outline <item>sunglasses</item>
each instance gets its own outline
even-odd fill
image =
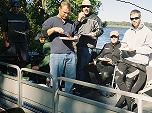
[[[137,20],[140,18],[138,17],[134,17],[136,18],[130,18],[131,21],[135,20],[133,19]]]
[[[118,36],[113,35],[109,38],[118,38]]]
[[[82,8],[86,8],[84,7],[90,8],[92,6],[87,5],[83,5]]]

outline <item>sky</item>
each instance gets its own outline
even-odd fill
[[[99,10],[99,14],[98,15],[103,22],[106,21],[114,21],[121,22],[123,21],[130,22],[130,11],[134,9],[137,9],[141,11],[142,21],[145,22],[152,23],[152,0],[121,0],[119,1],[115,0],[99,0],[103,3],[102,4]],[[143,9],[142,9],[128,3],[120,2],[121,1],[122,1],[130,2],[139,6],[143,8],[145,8]],[[149,10],[150,10],[150,12],[148,11],[143,10],[145,9]]]

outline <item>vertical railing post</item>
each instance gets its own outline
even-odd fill
[[[143,109],[143,104],[141,99],[138,99],[138,113],[142,113]]]
[[[17,66],[17,70],[18,84],[18,105],[21,109],[22,105],[22,88],[21,79],[22,77],[20,68]]]
[[[57,79],[52,78],[53,86],[52,99],[52,113],[58,113],[58,109],[59,97],[57,93],[58,93],[57,85],[58,81]]]

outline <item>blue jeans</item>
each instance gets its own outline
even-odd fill
[[[92,49],[91,49],[87,47],[78,47],[77,52],[78,61],[77,64],[77,79],[83,81],[84,81],[85,77],[84,67],[89,64],[89,63],[91,59],[92,53]]]
[[[22,42],[11,42],[10,44],[12,48],[11,52],[12,52],[13,55],[19,55],[21,61],[25,61],[26,63],[28,60],[28,44],[29,43],[25,42],[20,43]]]
[[[50,54],[50,74],[52,74],[54,78],[60,77],[63,76],[68,77],[66,78],[76,79],[76,57],[75,53],[72,52],[68,54]],[[67,82],[65,82],[65,92],[70,93],[72,94],[73,92],[73,83]],[[61,84],[57,84],[58,88],[60,85]]]

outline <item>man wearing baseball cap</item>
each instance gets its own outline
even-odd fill
[[[119,35],[118,31],[111,31],[110,36],[110,37],[114,36],[119,37]]]
[[[42,57],[43,55],[43,59],[42,60],[37,62],[33,64],[32,65],[32,69],[37,70],[48,73],[50,72],[50,66],[49,68],[50,58],[50,45],[51,45],[49,41],[48,37],[43,37],[40,31],[35,38],[35,40],[39,40],[42,45],[42,50],[40,51],[41,55]],[[36,76],[37,78],[37,83],[40,84],[45,84],[46,82],[46,77],[45,76],[41,76],[40,75]]]
[[[20,12],[20,4],[17,0],[13,0],[10,5],[11,5],[11,11],[3,15],[2,20],[2,35],[4,40],[5,46],[6,47],[11,47],[12,52],[11,50],[12,55],[19,55],[20,61],[19,59],[20,63],[18,64],[20,67],[24,67],[25,66],[28,59],[28,44],[26,34],[27,33],[29,32],[30,26],[26,15]],[[16,62],[15,64],[17,64]]]
[[[76,26],[77,26],[79,38],[79,42],[77,44],[77,56],[78,60],[77,65],[77,79],[83,81],[85,81],[85,76],[84,69],[83,71],[84,66],[88,65],[91,59],[92,53],[92,48],[95,48],[96,46],[97,41],[98,37],[102,35],[103,33],[102,23],[99,17],[91,12],[91,11],[93,7],[90,1],[88,0],[83,0],[81,7],[82,8],[82,12],[80,12],[76,21],[75,22]]]
[[[11,7],[16,6],[20,6],[20,5],[19,1],[15,0],[13,0],[11,3]]]
[[[114,73],[114,69],[115,65],[120,59],[120,52],[119,47],[120,49],[121,44],[119,40],[119,35],[118,31],[111,31],[110,33],[110,37],[111,41],[110,43],[106,43],[103,47],[101,52],[99,54],[93,61],[93,62],[89,64],[89,65],[85,67],[85,72],[90,76],[91,80],[91,82],[95,84],[99,84],[105,86],[110,83],[112,82],[112,74]],[[111,93],[109,93],[101,92],[106,96],[110,96]],[[90,97],[92,92],[92,96],[94,92],[93,90],[91,93],[85,96],[90,95]]]

